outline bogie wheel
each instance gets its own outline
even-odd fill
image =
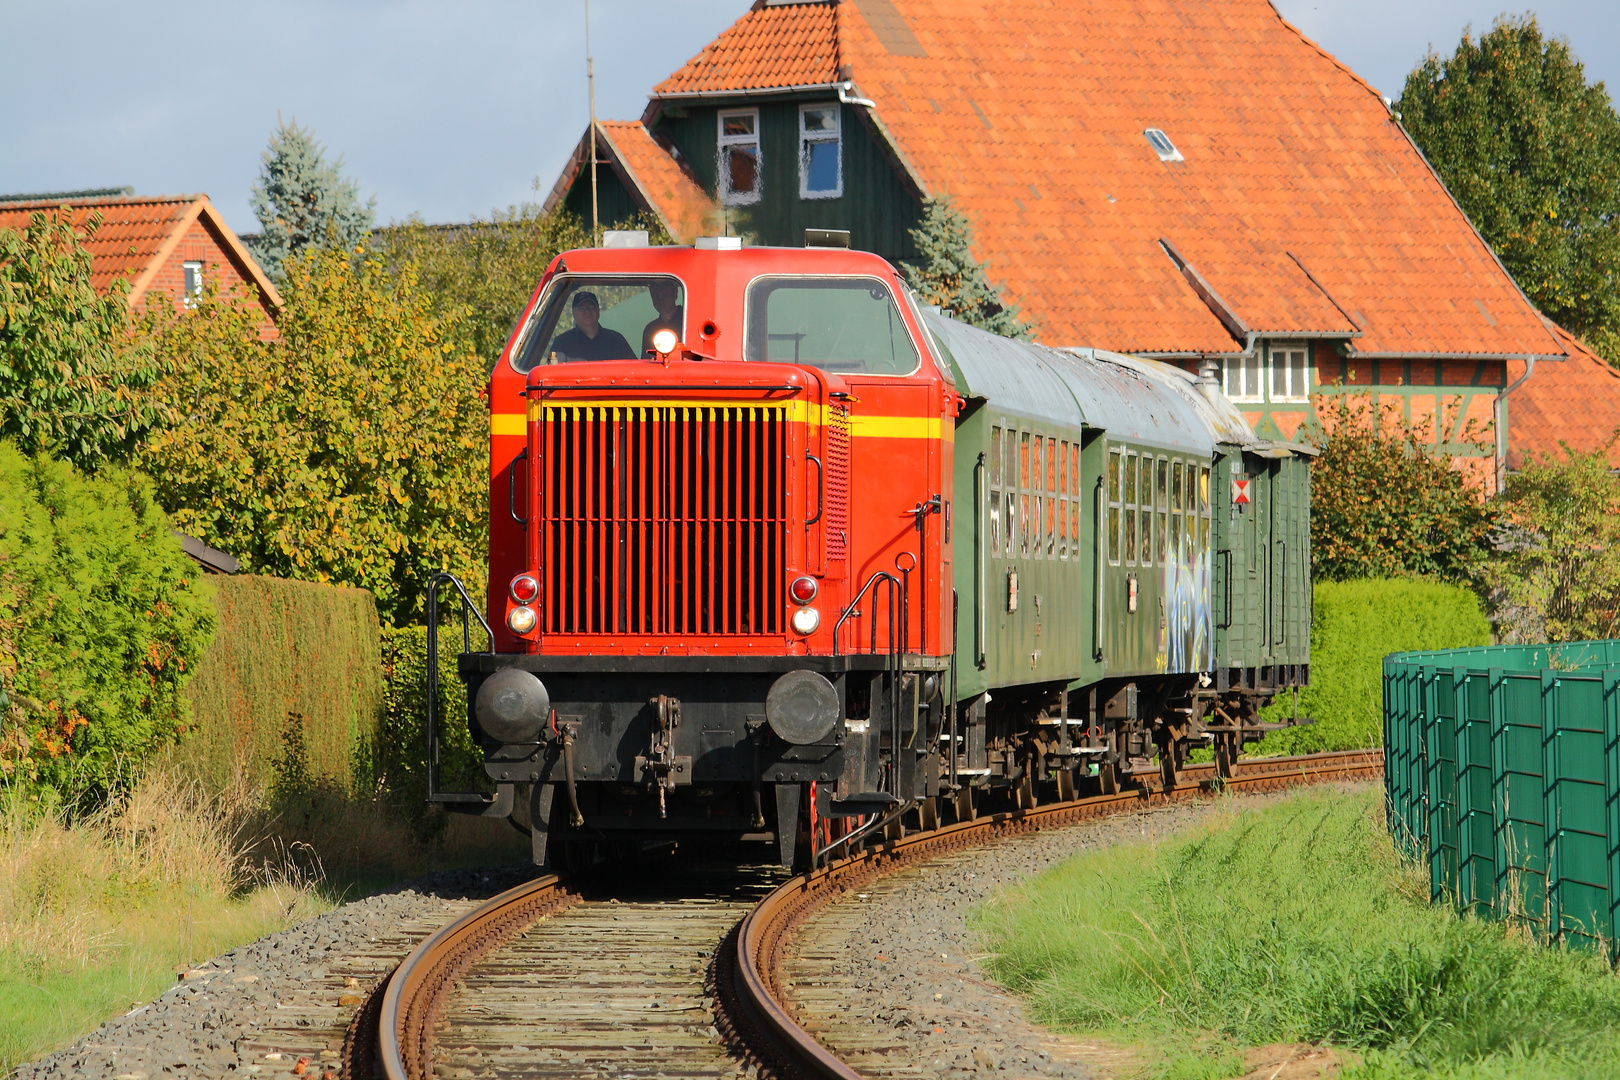
[[[1098,773],[1099,783],[1102,795],[1116,795],[1119,790],[1118,772],[1116,764],[1109,762],[1105,762],[1099,766]]]
[[[933,797],[926,797],[919,803],[919,820],[920,828],[924,831],[931,831],[937,829],[940,824],[937,799]]]
[[[1057,782],[1057,797],[1060,802],[1073,801],[1076,797],[1076,787],[1073,770],[1067,768],[1058,769],[1056,774]]]
[[[968,784],[963,784],[958,790],[954,798],[954,814],[956,822],[976,820],[976,812],[973,788]]]

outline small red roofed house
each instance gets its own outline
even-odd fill
[[[27,228],[34,212],[50,214],[65,206],[74,226],[83,231],[94,214],[100,214],[101,224],[84,245],[91,255],[91,285],[103,293],[119,278],[130,282],[129,303],[133,309],[160,295],[181,307],[211,279],[224,294],[234,292],[257,303],[263,314],[260,335],[267,339],[275,336],[275,317],[283,302],[273,285],[205,195],[136,196],[122,190],[0,197],[0,227],[19,232]]]
[[[1267,0],[1053,0],[1013,4],[975,0],[756,0],[729,29],[656,87],[640,121],[597,124],[596,201],[604,223],[644,209],[688,242],[699,228],[795,247],[808,229],[848,230],[853,245],[897,262],[917,258],[911,235],[930,196],[947,196],[970,220],[992,279],[1052,346],[1095,346],[1193,368],[1209,364],[1263,438],[1295,439],[1312,413],[1311,395],[1346,387],[1429,426],[1437,443],[1470,456],[1487,490],[1525,450],[1556,449],[1559,422],[1589,433],[1620,419],[1620,380],[1536,311],[1459,208],[1379,92],[1284,20]],[[547,201],[591,217],[587,134]]]

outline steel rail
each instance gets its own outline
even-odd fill
[[[1192,765],[1179,774],[1180,785],[1171,790],[1135,790],[986,816],[889,841],[782,884],[751,910],[723,941],[711,967],[717,1029],[732,1052],[752,1062],[764,1074],[782,1079],[810,1077],[862,1080],[858,1074],[805,1032],[783,1002],[775,968],[788,938],[807,917],[842,893],[903,866],[1001,838],[1211,794],[1219,790],[1262,792],[1308,783],[1382,777],[1383,751],[1357,751],[1243,761],[1236,777],[1219,782],[1213,765]],[[422,941],[366,998],[349,1025],[341,1056],[344,1080],[426,1080],[433,1075],[433,1032],[457,979],[475,963],[538,920],[578,902],[582,897],[560,878],[550,874],[507,891],[452,920]]]
[[[372,1080],[379,1067],[386,1080],[421,1080],[432,1075],[433,1031],[457,977],[475,962],[542,917],[562,910],[581,899],[558,875],[547,875],[506,891],[446,924],[421,942],[390,975],[374,987],[348,1027],[342,1054],[344,1080]]]
[[[728,938],[716,959],[716,1025],[734,1052],[750,1061],[762,1074],[782,1079],[863,1080],[862,1075],[842,1062],[799,1024],[783,998],[777,972],[788,938],[813,912],[842,894],[904,866],[1005,837],[1209,795],[1223,790],[1260,793],[1311,783],[1382,778],[1382,750],[1317,754],[1242,762],[1239,775],[1217,782],[1212,765],[1183,769],[1179,786],[1169,790],[1137,790],[985,816],[885,843],[786,882],[755,906]]]

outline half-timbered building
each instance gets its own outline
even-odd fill
[[[722,230],[761,244],[800,244],[806,229],[848,230],[852,244],[900,262],[916,256],[910,235],[929,196],[947,196],[970,220],[994,280],[1052,346],[1098,346],[1187,366],[1211,365],[1263,437],[1294,439],[1312,410],[1311,395],[1341,387],[1375,395],[1458,454],[1477,455],[1488,487],[1513,453],[1511,408],[1556,392],[1573,340],[1542,319],[1459,208],[1380,93],[1283,19],[1267,0],[1056,0],[1012,4],[975,0],[757,0],[738,21],[653,90],[641,120],[597,125],[596,200],[603,221],[640,209],[660,217],[678,238]],[[590,216],[587,136],[558,180],[549,202]],[[1620,421],[1620,396],[1582,362],[1581,371]],[[1524,430],[1524,438],[1552,450],[1546,430]]]

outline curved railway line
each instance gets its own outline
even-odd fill
[[[741,1059],[764,1076],[857,1079],[861,1076],[803,1029],[785,1003],[777,972],[787,941],[799,926],[825,904],[887,873],[998,839],[1206,795],[1217,789],[1214,766],[1189,766],[1173,790],[1131,791],[986,816],[886,841],[811,873],[790,877],[757,869],[733,870],[697,891],[670,881],[643,881],[607,900],[552,874],[503,893],[434,932],[369,994],[351,1024],[343,1051],[344,1078],[401,1080],[480,1075],[596,1076],[603,1054],[621,1061],[625,1072],[671,1076],[735,1076]],[[1357,751],[1239,762],[1238,774],[1219,786],[1244,794],[1276,791],[1301,784],[1381,778],[1382,751]]]

